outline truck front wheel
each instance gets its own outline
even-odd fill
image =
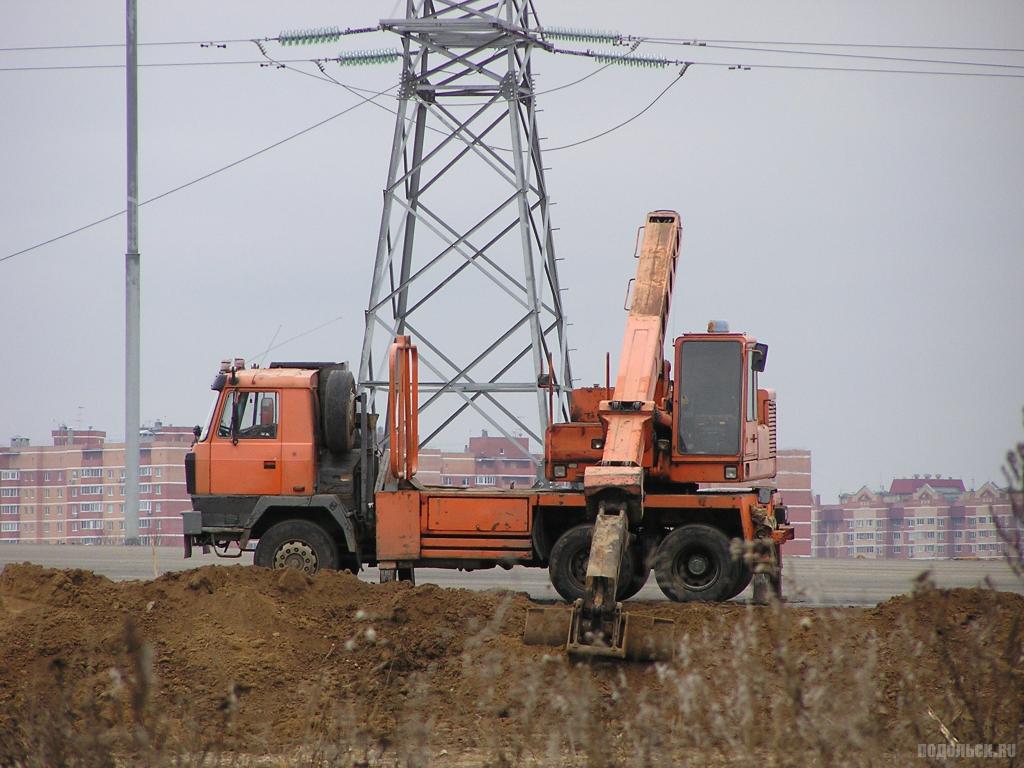
[[[563,533],[556,542],[550,553],[549,574],[552,585],[561,597],[570,603],[586,595],[586,574],[593,534],[593,525],[581,524]],[[622,558],[616,599],[623,600],[628,592],[630,596],[640,589],[635,587],[634,566],[632,550],[627,548]]]
[[[292,567],[312,575],[321,570],[338,568],[339,556],[337,546],[325,530],[315,523],[306,520],[294,519],[280,522],[270,527],[260,538],[255,549],[254,565],[272,569]]]

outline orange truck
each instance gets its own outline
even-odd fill
[[[186,458],[186,479],[194,510],[183,513],[186,558],[197,545],[234,558],[254,549],[254,564],[270,568],[295,567],[313,573],[321,569],[378,567],[382,580],[413,579],[415,567],[470,569],[519,566],[547,568],[555,590],[574,606],[571,629],[555,620],[556,633],[570,632],[570,646],[602,645],[623,656],[621,603],[642,589],[653,569],[661,592],[674,601],[725,601],[741,593],[758,573],[762,592],[779,587],[780,546],[794,535],[775,492],[776,424],[774,391],[758,387],[767,357],[767,346],[713,322],[706,333],[687,333],[673,341],[671,362],[663,352],[679,247],[680,221],[675,211],[653,211],[646,218],[616,384],[572,390],[569,422],[549,425],[544,439],[544,483],[529,489],[475,489],[426,486],[417,481],[416,350],[409,337],[399,337],[391,348],[389,417],[384,440],[378,440],[375,418],[346,364],[315,362],[272,363],[269,368],[246,368],[243,360],[224,361],[212,385],[218,396],[209,419]]]

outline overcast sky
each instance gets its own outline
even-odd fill
[[[576,374],[585,383],[603,382],[604,352],[619,350],[635,231],[648,209],[676,208],[685,224],[672,327],[674,335],[722,318],[771,345],[765,384],[778,390],[781,447],[813,450],[815,488],[825,498],[913,473],[942,473],[976,484],[997,478],[1006,447],[1022,438],[1024,234],[1024,78],[943,76],[752,68],[749,72],[696,66],[643,117],[597,141],[545,155]],[[292,339],[266,358],[358,360],[394,117],[368,105],[238,167],[143,208],[141,219],[143,286],[143,419],[191,425],[206,417],[210,381],[222,356],[255,357],[271,343]],[[4,353],[0,392],[0,436],[25,435],[42,444],[59,422],[123,435],[123,217],[0,264],[0,317]],[[124,69],[0,71],[0,258],[124,208]],[[680,38],[1024,48],[1024,5],[1018,2],[541,2],[537,3],[542,23]],[[347,90],[297,73],[252,65],[145,68],[140,72],[141,195],[151,197],[251,153],[358,102]],[[395,2],[140,2],[141,41],[193,41],[267,37],[296,27],[370,25],[395,14]],[[597,134],[641,110],[675,77],[675,70],[612,69],[541,99],[541,132],[554,147]],[[962,62],[942,65],[646,44],[643,54],[711,61],[1024,74],[1024,54],[964,50],[816,49]],[[0,47],[123,42],[123,3],[39,2],[6,3]],[[123,48],[0,52],[0,68],[123,63]],[[142,63],[253,60],[259,53],[251,43],[231,43],[226,49],[151,45],[140,50]],[[538,89],[574,81],[596,68],[589,60],[537,54]],[[330,71],[345,83],[381,91],[396,82],[398,64]],[[290,56],[333,56],[339,51],[397,45],[383,32],[311,49],[283,49]],[[472,340],[478,318],[453,305],[451,332]],[[986,70],[963,63],[984,61],[1021,67]]]

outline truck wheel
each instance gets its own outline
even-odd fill
[[[737,578],[725,599],[728,600],[734,598],[746,589],[752,581],[753,573],[749,565],[741,559],[736,562]]]
[[[353,447],[356,422],[355,413],[355,384],[353,374],[348,369],[333,369],[322,372],[325,379],[320,386],[324,441],[330,451],[336,453],[348,452]]]
[[[632,576],[626,586],[627,587],[618,589],[618,600],[623,601],[629,599],[637,594],[646,584],[649,578],[651,570],[650,566],[644,564],[642,552],[636,547],[630,549],[633,566],[632,569]]]
[[[585,596],[586,573],[593,533],[593,524],[581,524],[563,533],[552,548],[549,561],[549,574],[552,585],[561,597],[570,603]],[[627,547],[622,559],[617,599],[622,600],[623,596],[633,583],[633,557],[631,549]]]
[[[254,565],[273,569],[290,567],[299,569],[311,575],[321,570],[334,569],[338,568],[339,556],[337,546],[324,529],[312,522],[305,520],[285,520],[274,525],[261,535],[255,550]]]
[[[729,542],[723,532],[711,526],[700,524],[690,524],[677,528],[667,535],[658,548],[655,558],[655,573],[658,584],[664,594],[672,600],[680,602],[699,601],[716,602],[728,599],[731,591],[738,582],[737,565],[730,553]]]

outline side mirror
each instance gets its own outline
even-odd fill
[[[751,352],[751,369],[759,373],[765,370],[768,352],[768,344],[756,343]]]
[[[198,441],[202,433],[202,428],[199,424],[193,427],[192,433],[197,441]]]

